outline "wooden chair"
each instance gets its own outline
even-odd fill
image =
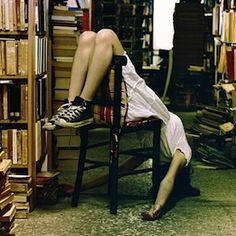
[[[150,118],[136,121],[126,122],[125,120],[127,109],[127,97],[125,84],[122,78],[122,66],[126,64],[127,60],[125,56],[114,56],[113,67],[108,77],[104,79],[104,82],[98,95],[94,100],[96,101],[94,105],[94,124],[79,128],[78,131],[81,139],[80,152],[77,173],[71,205],[75,208],[78,204],[79,196],[81,189],[82,180],[84,171],[90,169],[101,166],[107,165],[109,169],[108,191],[110,202],[110,214],[117,214],[118,196],[118,179],[121,177],[133,174],[137,174],[152,171],[152,185],[155,195],[159,186],[159,180],[158,171],[160,163],[159,164],[160,141],[160,132],[162,121],[159,119],[151,117]],[[152,168],[132,169],[124,172],[119,169],[119,156],[121,153],[126,155],[139,156],[145,151],[145,148],[140,148],[122,151],[120,149],[120,140],[125,133],[136,132],[140,130],[148,130],[153,132],[153,144],[151,148],[152,156]],[[101,162],[101,160],[90,160],[86,155],[87,149],[89,148],[88,143],[88,136],[89,130],[93,129],[99,127],[104,127],[110,129],[110,155],[107,162]],[[87,162],[93,165],[91,166],[84,166]],[[150,147],[148,151],[150,152]]]

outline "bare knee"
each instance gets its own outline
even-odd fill
[[[111,29],[103,29],[97,32],[96,40],[96,43],[111,44],[112,44],[114,40],[115,34]]]
[[[94,40],[95,42],[96,34],[96,33],[91,31],[86,31],[82,33],[79,38],[79,44],[91,44]]]
[[[96,42],[97,45],[100,44],[104,45],[104,47],[112,47],[114,55],[123,55],[124,53],[124,49],[120,42],[120,41],[115,32],[110,29],[102,29],[97,33]]]

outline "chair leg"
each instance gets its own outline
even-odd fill
[[[119,148],[119,134],[117,135],[116,133],[112,133],[111,136],[110,156],[109,173],[109,182],[108,187],[110,202],[110,213],[112,214],[116,214],[117,212],[117,206],[118,182],[118,168]]]
[[[74,187],[74,191],[72,197],[71,206],[73,207],[77,207],[78,205],[79,196],[81,188],[82,181],[84,168],[85,164],[86,154],[87,150],[88,138],[88,129],[85,128],[80,130],[80,135],[81,141],[79,158],[78,163],[76,179]]]
[[[161,127],[161,123],[158,123],[155,128],[153,132],[153,154],[152,171],[152,177],[153,197],[155,198],[159,188],[160,180],[161,182],[160,173],[160,137]]]

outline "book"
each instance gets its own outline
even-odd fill
[[[11,173],[9,174],[8,175],[9,181],[15,182],[26,183],[30,183],[32,181],[32,177],[30,175],[24,174],[19,174]]]
[[[2,130],[1,132],[2,142],[2,146],[5,152],[6,152],[5,157],[12,160],[12,164],[17,165],[22,165],[26,166],[28,162],[27,160],[28,156],[28,146],[27,142],[28,138],[27,130],[7,129],[9,130]]]
[[[12,203],[11,207],[5,214],[1,215],[0,216],[0,221],[3,222],[10,222],[14,219],[16,211],[16,206],[13,204]]]
[[[5,75],[6,71],[4,70],[6,70],[5,63],[5,56],[6,58],[5,53],[5,43],[4,41],[0,41],[0,75]]]
[[[4,187],[3,191],[1,191],[0,199],[4,198],[10,195],[12,191],[9,184],[8,186],[7,183],[6,183]]]
[[[0,120],[4,119],[3,114],[3,88],[4,87],[0,86]]]
[[[53,48],[53,56],[56,57],[74,57],[75,51],[77,47],[75,46],[77,45],[55,45],[54,43]]]
[[[7,85],[3,85],[3,89],[2,93],[3,91],[2,97],[3,95],[2,101],[3,99],[3,119],[6,120],[8,119],[8,87]]]
[[[22,165],[22,137],[21,130],[17,130],[16,133],[16,145],[17,143],[16,151],[17,155],[16,153],[17,157],[17,165]]]
[[[9,75],[17,75],[17,42],[14,40],[7,40],[5,44],[6,44],[6,74]]]
[[[1,199],[0,200],[0,210],[1,210],[9,204],[13,202],[14,198],[14,193],[9,193],[11,194]]]
[[[25,120],[26,122],[28,115],[28,85],[26,84],[21,84],[20,87],[20,108],[21,114],[20,112],[21,118],[21,120]]]
[[[3,13],[4,19],[3,18],[4,23],[4,30],[10,30],[10,13],[9,0],[4,0],[3,3],[3,9],[4,15]]]
[[[25,202],[16,202],[14,203],[15,205],[17,210],[27,210],[29,212],[30,209],[29,202],[23,203]]]
[[[0,211],[0,216],[4,215],[4,214],[10,210],[13,204],[12,202],[11,204],[9,204],[1,210]],[[1,222],[1,221],[0,220],[0,222]]]
[[[35,160],[36,162],[40,160],[42,154],[42,150],[41,135],[42,126],[41,128],[41,122],[39,119],[35,124]]]
[[[14,202],[18,202],[25,203],[29,201],[29,197],[31,196],[33,191],[31,187],[28,191],[24,192],[14,192],[13,190],[14,194]]]
[[[68,97],[68,92],[70,91],[66,90],[60,90],[56,89],[55,91],[54,89],[54,100],[63,101]]]
[[[21,130],[22,138],[22,164],[26,166],[28,163],[28,131],[26,130]]]
[[[3,30],[3,2],[4,1],[0,0],[0,30]],[[1,68],[1,63],[0,66]]]
[[[77,46],[78,42],[77,41],[78,35],[74,35],[68,36],[64,35],[66,36],[53,36],[53,45],[57,45],[60,46],[64,45],[68,45],[68,44],[72,46]]]
[[[227,70],[227,74],[228,80],[233,81],[235,76],[234,74],[236,69],[235,67],[234,69],[234,49],[232,47],[228,46],[226,48],[226,56]]]
[[[76,31],[75,30],[70,28],[68,29],[57,29],[53,28],[53,35],[56,36],[74,36],[76,35]]]
[[[55,82],[55,89],[69,89],[70,83],[70,79],[68,78],[57,78]]]
[[[11,160],[7,159],[6,161],[5,159],[1,161],[0,164],[0,175],[5,175],[11,166],[12,164]]]
[[[19,192],[27,192],[31,187],[32,186],[28,183],[24,183],[12,182],[10,180],[10,185],[12,190],[14,193]]]
[[[25,10],[27,9],[25,6],[25,0],[19,0],[19,4],[18,8],[19,8],[18,12],[19,16],[19,22],[18,27],[20,28],[17,28],[21,31],[25,31],[27,28],[27,17],[28,19],[27,13],[29,13]]]
[[[0,233],[1,232],[3,236],[7,235],[10,236],[14,236],[15,234],[15,230],[17,225],[16,225],[14,220],[13,220],[9,222],[0,222],[1,229]]]
[[[22,76],[27,76],[28,72],[28,44],[28,40],[22,39],[20,39],[18,43],[18,74]]]
[[[26,209],[18,209],[15,214],[15,218],[18,219],[27,219],[29,214],[29,211]]]

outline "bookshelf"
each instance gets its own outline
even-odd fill
[[[236,17],[235,6],[236,8],[235,1],[217,1],[212,6],[212,27],[213,49],[213,55],[214,82],[213,86],[214,96],[214,106],[209,107],[205,106],[202,110],[197,112],[197,115],[193,125],[192,130],[202,136],[199,139],[200,145],[196,148],[196,152],[200,159],[201,160],[217,168],[235,168],[235,163],[232,158],[234,150],[235,142],[236,108],[235,110],[236,102],[235,64],[236,32],[235,21]]]
[[[123,46],[133,62],[138,73],[142,75],[142,67],[152,64],[152,21],[152,17],[153,1],[142,1],[138,0],[132,1],[122,1],[118,0],[114,1],[106,0],[101,0],[94,3],[93,26],[94,30],[97,31],[103,28],[110,28],[115,31],[119,38]]]
[[[235,124],[235,102],[236,72],[236,64],[235,60],[236,56],[236,33],[235,20],[236,18],[235,1],[225,1],[221,2],[217,2],[214,8],[213,14],[214,22],[213,26],[214,44],[214,54],[215,76],[215,98],[217,107],[226,111],[232,113],[234,122]]]
[[[43,162],[44,168],[48,168],[47,158],[48,154],[43,147],[47,146],[46,141],[47,134],[42,131],[41,127],[46,117],[50,115],[48,111],[50,93],[47,89],[50,85],[50,73],[48,73],[48,28],[47,16],[48,6],[48,0],[38,1],[20,0],[22,1],[6,1],[0,0],[0,9],[2,17],[0,21],[0,91],[0,125],[1,145],[4,151],[3,159],[12,159],[11,174],[11,183],[19,182],[19,175],[22,181],[28,181],[31,188],[30,194],[27,197],[26,202],[29,206],[25,215],[27,218],[27,212],[33,209],[35,202],[35,184],[36,172],[41,170]]]
[[[173,68],[172,77],[169,96],[170,96],[172,109],[179,110],[196,110],[197,106],[204,104],[208,105],[212,104],[212,97],[213,73],[211,68],[213,55],[212,48],[212,39],[211,30],[212,14],[206,11],[209,7],[199,2],[183,1],[184,2],[176,3],[174,15],[174,30],[175,30],[173,42]]]

